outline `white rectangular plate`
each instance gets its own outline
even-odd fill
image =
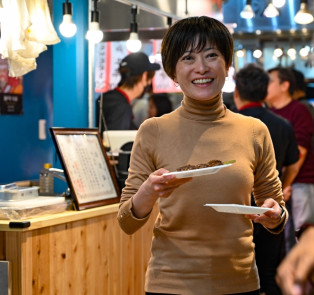
[[[178,178],[184,178],[193,177],[211,174],[217,173],[220,169],[231,166],[233,164],[224,164],[226,165],[222,165],[204,168],[190,170],[184,171],[176,171],[162,174],[165,176],[168,175],[174,175]]]
[[[235,204],[205,204],[204,206],[212,207],[215,210],[219,212],[229,213],[240,214],[262,214],[268,211],[273,210],[272,208],[267,208],[252,206],[241,205]]]

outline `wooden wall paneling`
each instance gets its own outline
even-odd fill
[[[4,232],[0,232],[0,260],[5,260],[5,234]]]
[[[157,212],[154,211],[147,224],[134,234],[130,236],[125,234],[120,228],[116,216],[116,212],[108,214],[27,231],[8,231],[1,234],[4,238],[4,246],[0,247],[0,254],[4,259],[12,262],[12,268],[13,286],[12,295],[81,295],[85,294],[92,295],[96,294],[113,295],[144,295],[145,274],[150,253],[153,226]]]
[[[21,248],[20,246],[22,241],[21,237],[22,233],[20,232],[6,232],[5,235],[5,244],[6,260],[10,261],[11,262],[12,284],[12,295],[20,295],[21,293],[22,283],[21,285],[22,280],[21,269]]]
[[[121,259],[120,252],[120,243],[121,243],[119,231],[119,226],[117,221],[116,214],[112,214],[110,219],[107,215],[107,220],[106,227],[103,232],[104,236],[103,236],[105,243],[105,249],[107,263],[107,267],[105,275],[106,280],[107,284],[107,294],[115,294],[119,295],[122,294],[122,289],[120,283],[121,280],[123,280],[123,275],[121,271],[120,264]]]
[[[68,236],[69,252],[66,257],[67,269],[72,273],[68,277],[68,294],[89,294],[89,290],[91,286],[87,285],[88,277],[86,275],[92,271],[91,265],[88,260],[88,256],[94,252],[92,248],[87,247],[86,241],[90,240],[93,242],[94,231],[90,231],[88,224],[88,219],[74,222],[69,225],[71,229]],[[90,275],[95,276],[95,272]],[[90,294],[98,294],[92,292]]]
[[[85,262],[82,261],[85,269],[84,274],[86,278],[86,288],[87,294],[105,294],[104,289],[103,281],[104,281],[103,277],[105,272],[105,264],[100,254],[101,236],[101,230],[102,222],[101,218],[94,218],[86,220],[86,238],[84,242],[84,246],[85,254]]]
[[[72,268],[70,259],[71,245],[71,236],[70,231],[72,228],[71,224],[60,224],[62,225],[57,225],[51,228],[50,237],[50,270],[49,268],[50,276],[50,294],[71,294],[71,285],[73,282],[72,277],[72,273],[76,270]],[[38,274],[39,277],[42,274]]]
[[[133,280],[135,289],[134,288],[133,292],[141,294],[143,293],[144,286],[144,282],[143,278],[145,275],[143,267],[145,263],[143,258],[144,254],[144,248],[143,241],[145,238],[144,234],[145,228],[142,229],[144,230],[139,231],[135,234],[134,241],[134,252],[133,259],[132,263],[134,267],[134,276]]]
[[[32,289],[32,294],[49,294],[50,278],[50,261],[51,261],[49,253],[50,253],[50,228],[41,228],[43,229],[26,232],[28,235],[26,246],[28,250],[23,251],[22,255],[24,258],[24,252],[27,260],[26,265],[32,266],[31,276],[30,278],[28,273],[23,273],[23,284],[25,284],[25,295]]]
[[[109,261],[116,258],[112,254],[117,254],[117,250],[113,249],[112,253],[109,251],[112,249],[113,240],[114,240],[112,233],[114,230],[111,225],[112,215],[107,216],[103,216],[99,218],[99,224],[96,230],[97,236],[98,237],[97,242],[98,243],[97,248],[97,261],[96,266],[99,273],[97,280],[97,284],[98,290],[102,290],[102,294],[117,294],[115,290],[110,286],[112,286],[111,281],[116,282],[116,277],[113,271],[110,271],[109,265],[110,267]]]
[[[133,264],[132,262],[134,253],[133,249],[134,239],[134,235],[131,236],[127,235],[120,229],[120,239],[121,237],[120,244],[120,255],[121,259],[120,264],[120,274],[121,278],[120,282],[121,286],[121,290],[120,295],[124,294],[127,295],[133,294]]]

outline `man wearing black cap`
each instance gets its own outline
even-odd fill
[[[133,121],[133,114],[131,105],[131,101],[142,96],[144,94],[146,87],[150,86],[151,82],[156,70],[160,70],[160,65],[156,63],[150,63],[148,56],[142,52],[138,52],[136,53],[131,53],[122,60],[119,66],[119,72],[121,76],[121,80],[116,88],[101,95],[97,100],[97,124],[101,126],[99,128],[101,135],[104,130],[132,130],[137,129]]]

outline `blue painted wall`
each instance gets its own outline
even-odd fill
[[[53,127],[80,128],[88,128],[88,43],[85,37],[88,27],[88,0],[72,0],[73,10],[73,21],[77,26],[77,32],[75,36],[71,38],[66,38],[59,34],[61,42],[54,46],[53,57],[53,112],[54,116]],[[63,0],[54,0],[54,22],[56,30],[62,21],[62,6]],[[65,191],[67,185],[55,177],[55,192],[59,193]],[[54,156],[52,160],[53,167],[62,168],[54,146],[52,147]]]
[[[88,0],[72,0],[73,8],[73,19],[78,28],[76,36],[71,38],[64,38],[59,34],[58,27],[62,20],[62,6],[63,0],[55,0],[53,4],[53,22],[56,30],[61,40],[58,44],[49,47],[47,51],[40,54],[37,60],[37,69],[24,76],[24,83],[23,104],[24,114],[15,116],[11,115],[0,115],[0,184],[23,180],[38,180],[40,170],[45,162],[53,163],[53,167],[61,167],[57,159],[53,143],[49,133],[49,128],[54,126],[61,127],[88,127],[88,74],[87,43],[85,36],[88,25]],[[38,140],[38,119],[47,119],[47,140]],[[56,183],[58,188],[58,179]]]
[[[0,184],[12,182],[14,181],[38,179],[38,174],[44,162],[49,162],[52,157],[52,151],[50,147],[49,137],[45,140],[39,140],[38,135],[38,123],[39,119],[47,119],[47,126],[52,124],[53,119],[52,102],[52,50],[50,46],[48,50],[42,53],[37,60],[37,70],[30,72],[23,77],[23,84],[24,88],[23,97],[23,115],[0,115]]]

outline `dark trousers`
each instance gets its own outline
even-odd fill
[[[260,224],[254,224],[254,234],[253,234],[255,246],[256,262],[259,274],[261,288],[261,292],[264,292],[268,295],[280,295],[282,294],[280,289],[277,285],[275,280],[276,270],[282,259],[284,255],[284,232],[277,234],[273,234],[269,232]]]

